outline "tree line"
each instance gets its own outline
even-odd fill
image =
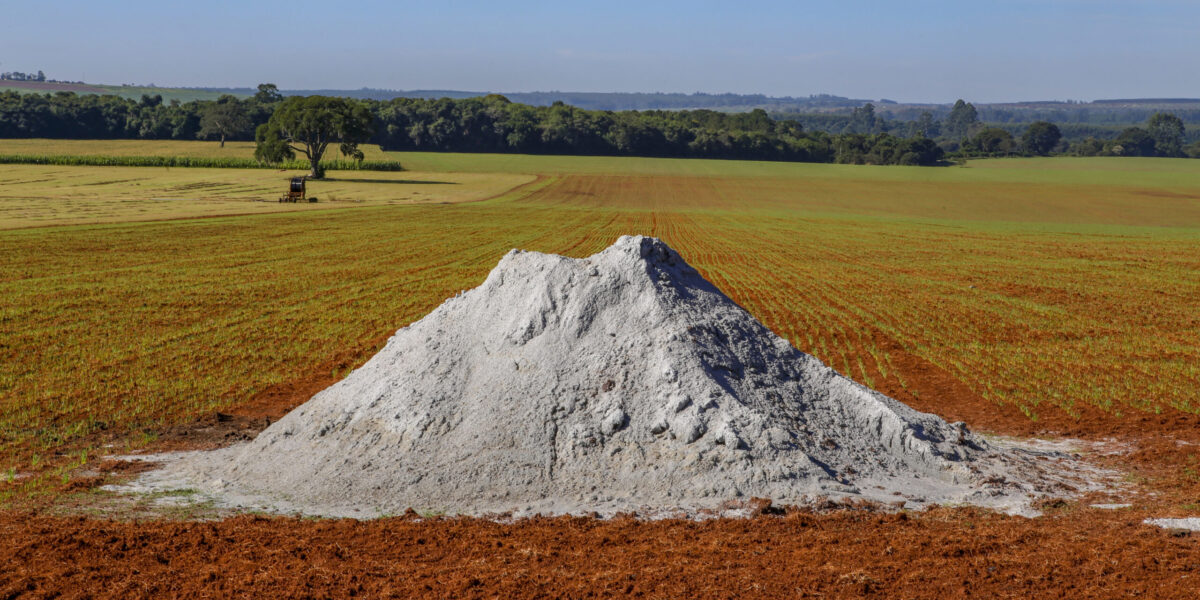
[[[877,112],[874,105],[869,103],[840,114],[824,113],[792,116],[808,131],[818,130],[832,133],[889,134],[902,137],[922,136],[934,139],[950,158],[993,156],[1065,154],[1084,156],[1129,156],[1200,157],[1200,137],[1184,128],[1184,120],[1173,113],[1149,112],[1144,125],[1126,126],[1052,122],[1046,119],[1023,123],[995,122],[984,117],[987,113],[960,99],[939,117],[932,111],[916,112],[910,120],[888,118],[892,111]],[[1189,133],[1193,143],[1188,144]]]
[[[239,116],[225,132],[228,139],[252,139],[254,127],[266,122],[282,97],[273,86],[263,85],[256,96],[245,100],[226,95],[217,101],[176,102],[164,103],[160,95],[143,95],[139,101],[112,95],[78,94],[62,91],[51,94],[19,93],[15,91],[0,92],[0,138],[109,139],[194,139],[220,136],[212,127],[204,129],[204,118],[210,113],[229,110]]]
[[[899,122],[881,117],[869,102],[845,115],[822,115],[827,127],[839,118],[840,128],[835,133],[802,118],[772,115],[761,109],[744,112],[701,110],[590,111],[560,102],[545,107],[516,103],[500,95],[468,98],[366,100],[338,99],[370,122],[361,126],[362,142],[377,143],[386,150],[394,150],[686,157],[867,164],[933,165],[948,157],[1065,154],[1126,156],[1200,156],[1200,144],[1185,146],[1183,121],[1169,113],[1154,113],[1143,127],[1129,127],[1110,138],[1066,142],[1058,125],[1042,120],[1018,130],[1014,125],[988,125],[971,103],[960,100],[940,119],[925,111],[909,122]],[[228,94],[215,101],[165,102],[158,95],[131,100],[109,95],[41,94],[0,93],[0,138],[111,139],[116,138],[249,140],[258,138],[262,147],[266,127],[274,114],[288,102],[274,85],[262,84],[251,98],[241,99]],[[259,158],[288,157],[278,142]]]
[[[390,150],[492,152],[722,158],[790,161],[930,165],[941,161],[944,152],[926,138],[897,136],[885,133],[838,135],[806,130],[795,120],[774,119],[761,109],[739,114],[705,110],[679,111],[619,111],[585,110],[559,102],[547,107],[514,103],[500,95],[461,99],[345,100],[365,108],[372,117],[370,141]],[[105,95],[0,93],[0,138],[114,139],[191,139],[250,140],[285,101],[275,86],[263,83],[253,97],[242,100],[229,94],[215,101],[165,102],[157,95],[134,100]]]
[[[17,71],[0,73],[0,80],[22,81],[37,82],[45,82],[47,79],[43,71],[40,70],[35,73],[25,73]]]
[[[1019,139],[1008,127],[983,123],[973,105],[959,100],[941,125],[947,135],[940,144],[947,151],[963,157],[990,156],[1067,154],[1081,156],[1200,157],[1200,142],[1185,146],[1185,124],[1181,118],[1172,113],[1158,112],[1151,114],[1144,125],[1123,128],[1114,138],[1102,139],[1093,136],[1071,143],[1064,140],[1062,132],[1057,125],[1048,121],[1038,121],[1028,125]]]
[[[677,111],[608,111],[584,110],[558,101],[550,106],[534,106],[511,102],[503,96],[492,95],[479,98],[426,100],[403,98],[371,103],[379,125],[375,141],[388,150],[460,150],[464,151],[720,158],[816,162],[931,165],[943,158],[936,146],[923,139],[900,139],[890,135],[846,136],[807,131],[795,120],[774,119],[761,109],[735,114],[702,109]]]

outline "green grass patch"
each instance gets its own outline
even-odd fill
[[[275,169],[308,170],[309,164],[305,161],[290,161],[280,164],[268,164],[259,162],[251,158],[228,157],[157,156],[50,155],[0,154],[0,164],[24,164],[70,166],[172,167],[191,168]],[[379,171],[404,171],[402,165],[397,161],[357,161],[336,159],[320,161],[325,170]]]

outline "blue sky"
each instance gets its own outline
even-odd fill
[[[671,1],[548,2],[539,0],[410,2],[244,1],[189,2],[128,0],[114,3],[16,0],[1,7],[6,23],[0,42],[0,71],[43,69],[49,77],[103,83],[152,83],[176,86],[251,86],[268,80],[284,88],[386,88],[405,89],[729,92],[803,96],[819,93],[910,101],[996,101],[1130,97],[1200,97],[1200,2],[1187,0],[910,0],[903,2]]]

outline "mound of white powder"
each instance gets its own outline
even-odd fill
[[[1034,493],[1048,490],[1045,478],[1032,482],[1031,460],[1019,451],[991,446],[963,427],[920,412],[847,379],[777,336],[703,278],[674,251],[657,239],[625,236],[601,253],[582,259],[513,250],[504,257],[482,285],[450,299],[420,321],[398,331],[374,358],[243,445],[212,452],[191,453],[149,478],[257,505],[317,514],[387,514],[412,509],[453,514],[562,513],[707,509],[738,498],[763,497],[784,505],[829,497],[856,497],[894,503],[962,502],[1020,510]]]

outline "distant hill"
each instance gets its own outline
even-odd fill
[[[802,97],[772,97],[760,94],[706,93],[699,92],[690,94],[674,93],[580,92],[548,91],[544,92],[500,92],[512,102],[542,106],[560,102],[590,110],[666,110],[707,108],[716,110],[743,111],[757,108],[778,111],[791,107],[813,109],[855,108],[867,102],[894,103],[887,100],[856,99],[824,94]],[[496,92],[449,90],[395,90],[368,88],[362,88],[355,90],[317,89],[300,89],[280,90],[285,95],[324,95],[379,100],[389,100],[395,98],[423,98],[427,99],[446,98],[458,99],[482,96]],[[255,90],[248,88],[195,88],[204,91],[242,96],[252,95]]]
[[[143,95],[153,96],[157,95],[162,96],[164,102],[175,100],[186,102],[197,100],[214,100],[220,97],[223,93],[199,88],[172,88],[151,86],[87,84],[81,82],[29,81],[0,80],[0,91],[12,90],[21,93],[53,93],[65,91],[81,94],[91,94],[114,95],[130,99],[138,100]],[[242,97],[251,95],[247,88],[239,94],[234,94]]]
[[[0,79],[0,91],[12,89],[20,92],[41,93],[51,93],[59,91],[70,91],[78,93],[107,93],[106,88],[81,83],[63,82],[55,82],[23,81]]]
[[[821,94],[804,97],[775,97],[761,94],[707,93],[660,93],[537,91],[503,93],[510,101],[543,107],[559,102],[590,110],[666,110],[707,109],[725,112],[742,112],[762,108],[776,118],[799,119],[806,128],[840,131],[841,123],[855,109],[869,102],[875,104],[875,113],[881,118],[901,122],[917,120],[923,112],[930,112],[937,119],[944,118],[951,108],[951,103],[901,103],[886,99],[873,100]],[[1178,98],[1133,98],[1084,101],[1051,101],[1041,100],[1001,103],[975,103],[981,120],[989,123],[1016,126],[1038,120],[1048,120],[1062,125],[1083,124],[1112,128],[1142,123],[1156,111],[1171,111],[1190,125],[1200,123],[1200,99]],[[86,84],[79,82],[44,82],[0,80],[0,90],[12,89],[25,93],[51,93],[64,90],[80,93],[112,94],[136,100],[144,96],[162,95],[163,101],[214,100],[227,93],[242,98],[252,96],[256,90],[248,87],[200,87],[172,88],[151,86]],[[458,99],[482,96],[495,92],[459,90],[394,90],[363,87],[355,90],[331,89],[300,89],[280,90],[285,95],[324,95],[386,101],[395,98]]]
[[[1162,105],[1185,104],[1200,104],[1200,99],[1192,98],[1154,98],[1152,99],[1120,99],[1098,100],[1093,102],[1097,104],[1157,104]]]

